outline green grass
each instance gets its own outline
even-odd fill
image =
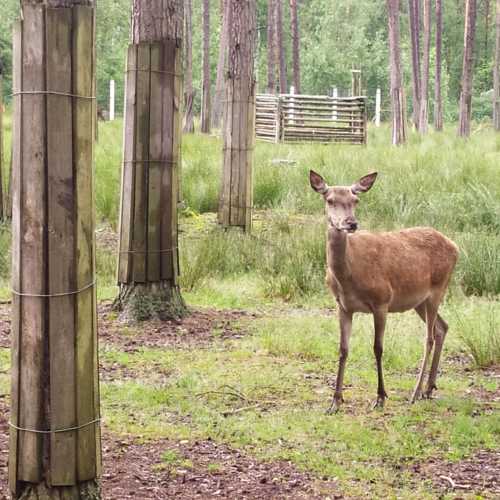
[[[498,178],[500,136],[485,128],[466,141],[458,140],[452,130],[422,138],[412,133],[405,148],[389,147],[388,128],[370,129],[368,147],[257,144],[255,152],[254,191],[255,218],[252,234],[220,230],[215,221],[220,173],[220,140],[193,134],[183,138],[182,188],[184,204],[180,219],[181,288],[189,306],[238,309],[260,312],[262,317],[241,319],[240,328],[248,334],[234,341],[222,341],[215,329],[211,347],[183,349],[138,347],[131,353],[101,342],[101,363],[118,368],[113,379],[102,382],[102,407],[107,428],[118,433],[128,433],[145,438],[211,439],[231,445],[263,460],[287,460],[318,477],[337,478],[343,491],[354,497],[436,498],[438,494],[429,482],[416,480],[401,464],[438,460],[458,460],[480,449],[498,449],[500,430],[498,403],[492,400],[500,385],[484,368],[495,371],[500,363],[500,184]],[[449,295],[440,310],[451,327],[445,343],[437,400],[408,405],[423,351],[424,325],[413,312],[389,317],[384,347],[384,368],[389,399],[383,411],[370,411],[377,384],[374,356],[372,318],[356,315],[347,368],[344,412],[334,416],[325,416],[337,364],[339,331],[333,299],[324,286],[325,257],[323,203],[307,184],[310,167],[323,174],[330,183],[347,184],[376,168],[381,174],[373,189],[361,199],[358,217],[364,229],[385,230],[416,225],[434,226],[456,241],[462,250]],[[121,122],[101,124],[96,152],[96,206],[98,226],[116,228],[118,223],[121,149]],[[115,297],[116,250],[100,244],[96,254],[99,301]],[[10,226],[0,225],[0,299],[10,295]],[[9,349],[0,349],[0,395],[9,392]],[[170,470],[191,467],[178,452],[166,450],[160,467]],[[123,326],[121,333],[133,339],[138,328]],[[293,164],[276,164],[275,159],[293,160]]]

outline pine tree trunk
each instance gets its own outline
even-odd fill
[[[226,95],[224,113],[223,138],[223,167],[218,219],[223,226],[238,226],[249,232],[251,228],[252,206],[252,178],[253,152],[255,133],[255,94],[254,57],[256,29],[256,0],[228,0],[229,8],[228,14],[230,30],[229,39],[228,70],[226,74]]]
[[[421,134],[426,134],[428,129],[428,101],[429,76],[430,56],[431,34],[431,0],[424,0],[423,19],[423,56],[422,67],[421,90],[421,95],[419,105],[419,126],[418,128]]]
[[[153,317],[163,319],[182,315],[185,309],[178,285],[178,247],[177,218],[178,184],[182,118],[179,107],[182,97],[182,43],[184,19],[183,12],[183,0],[162,0],[158,2],[147,0],[133,0],[132,41],[128,51],[121,203],[118,278],[120,289],[115,305],[124,320],[143,320]]]
[[[298,9],[297,0],[290,0],[291,27],[292,39],[293,68],[293,84],[295,88],[295,93],[300,94],[301,90],[300,58],[300,37],[299,30]]]
[[[194,111],[193,107],[194,103],[193,75],[192,58],[192,0],[184,0],[185,8],[185,46],[186,50],[185,59],[185,75],[184,80],[185,84],[184,95],[184,122],[183,133],[194,133]]]
[[[441,73],[442,75],[442,29],[443,25],[442,10],[442,0],[436,0],[435,8],[436,28],[435,54],[436,62],[435,77],[434,94],[435,92],[434,101],[434,127],[436,131],[443,131],[443,111]]]
[[[267,92],[270,94],[276,94],[276,71],[277,65],[276,32],[275,12],[276,12],[275,0],[268,0],[267,29]]]
[[[494,85],[493,102],[493,123],[496,131],[500,131],[500,0],[496,0],[496,35],[495,50],[493,74]]]
[[[95,2],[90,0],[22,1],[23,17],[14,27],[13,60],[14,117],[13,124],[12,312],[11,389],[9,464],[9,485],[13,499],[34,500],[46,499],[99,500],[100,453],[99,400],[97,346],[93,188],[93,164],[95,117]],[[69,100],[65,94],[76,96]]]
[[[278,53],[279,69],[279,74],[280,92],[284,94],[288,92],[287,70],[286,65],[286,55],[283,37],[283,0],[275,0],[276,10],[276,15],[275,19],[276,25],[276,40]]]
[[[420,15],[419,0],[409,0],[409,20],[412,61],[412,72],[413,110],[412,117],[415,128],[418,130],[419,125],[420,113],[421,82],[420,53]]]
[[[210,0],[203,0],[203,64],[202,87],[202,100],[201,123],[201,132],[204,133],[209,134],[211,129],[211,87],[210,64]]]
[[[219,52],[216,76],[216,84],[213,108],[212,113],[212,128],[220,128],[223,110],[224,90],[224,72],[227,59],[228,43],[228,33],[229,29],[228,20],[228,12],[229,0],[220,0],[220,7],[221,29],[219,44]]]
[[[457,134],[462,137],[469,137],[470,131],[472,108],[472,87],[474,59],[474,46],[476,26],[476,0],[466,0],[465,24],[464,31],[464,41],[463,64],[459,110],[459,124]]]
[[[389,35],[390,69],[391,99],[392,119],[392,144],[397,145],[406,143],[405,103],[402,81],[400,44],[399,13],[399,0],[387,0],[388,21]]]

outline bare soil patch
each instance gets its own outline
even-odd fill
[[[168,441],[159,441],[141,444],[130,439],[122,440],[110,440],[108,435],[108,445],[104,453],[106,467],[103,478],[103,488],[104,498],[111,500],[138,499],[160,499],[168,498],[191,499],[233,498],[244,499],[293,499],[342,498],[335,484],[316,480],[306,473],[300,472],[287,462],[259,462],[238,451],[211,441],[173,443]],[[165,453],[170,457],[179,457],[175,464],[162,459]]]
[[[470,457],[457,462],[448,462],[436,459],[422,464],[413,465],[413,471],[424,479],[430,479],[437,490],[442,492],[453,493],[457,496],[475,494],[487,499],[500,498],[500,451],[494,450],[480,450]]]
[[[216,341],[242,338],[246,333],[240,324],[241,320],[253,320],[257,314],[242,311],[205,309],[191,309],[189,315],[179,320],[153,320],[136,324],[130,326],[119,321],[110,303],[99,305],[99,339],[127,352],[133,352],[143,347],[152,348],[201,348],[208,347]]]

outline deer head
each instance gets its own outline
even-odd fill
[[[328,186],[323,178],[311,169],[310,174],[310,183],[312,188],[317,192],[323,196],[326,204],[326,214],[329,227],[345,232],[352,233],[356,231],[358,227],[358,223],[355,214],[355,207],[359,200],[358,195],[368,191],[374,183],[377,177],[377,172],[371,173],[363,177],[351,186]]]

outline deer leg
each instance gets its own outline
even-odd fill
[[[343,310],[342,306],[339,305],[340,336],[339,363],[335,391],[331,405],[327,411],[328,414],[336,413],[340,408],[340,406],[343,401],[342,393],[343,389],[343,382],[345,366],[348,355],[349,347],[349,340],[352,328],[352,314]]]
[[[387,396],[384,385],[382,361],[383,349],[383,341],[386,322],[387,310],[383,309],[381,310],[377,310],[373,312],[375,333],[374,342],[374,352],[376,360],[378,380],[377,399],[374,405],[374,408],[383,408],[385,400]]]
[[[437,389],[436,384],[437,374],[442,350],[444,342],[448,329],[448,325],[444,319],[438,314],[437,317],[434,330],[435,344],[433,357],[429,376],[425,393],[425,397],[430,398],[434,389]]]
[[[430,398],[433,390],[437,389],[436,385],[437,373],[444,341],[448,330],[448,325],[444,319],[438,314],[437,315],[434,330],[435,347],[428,381],[425,393],[425,397]],[[422,305],[416,308],[416,311],[424,322],[426,322],[426,318],[425,305]]]
[[[437,316],[437,308],[431,303],[428,300],[425,304],[425,313],[427,329],[427,333],[425,342],[424,355],[416,386],[411,399],[411,404],[422,397],[422,389],[423,381],[429,357],[434,345],[434,328]],[[416,310],[420,314],[419,310],[420,306]]]

